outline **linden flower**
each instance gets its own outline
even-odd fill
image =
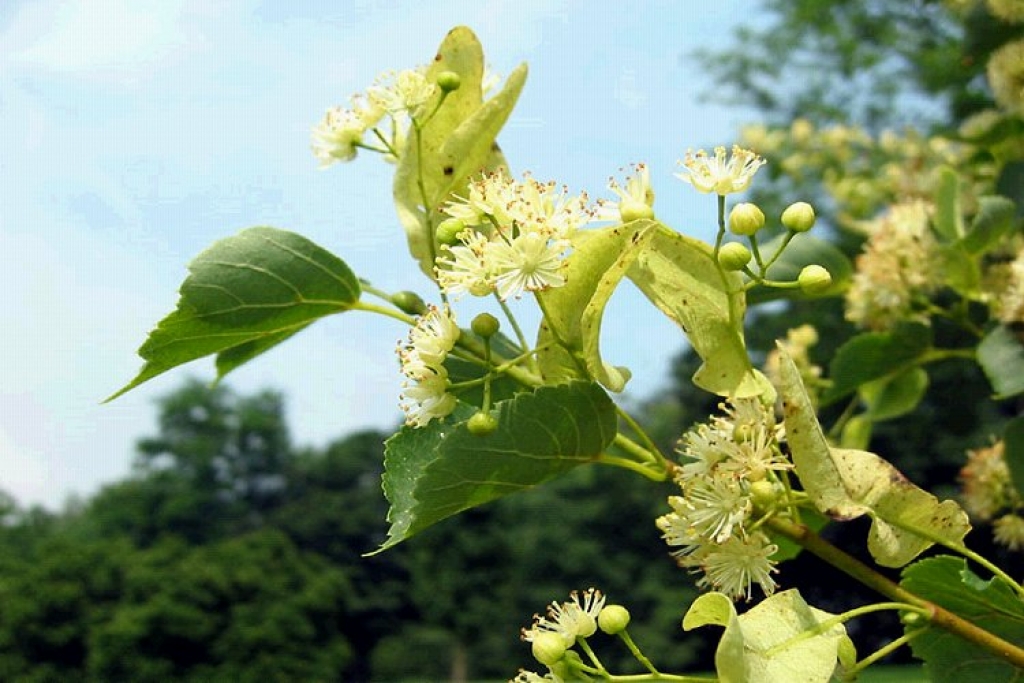
[[[994,522],[994,537],[997,542],[1007,547],[1011,550],[1016,551],[1024,549],[1024,518],[1014,514],[1008,514],[1001,517]]]
[[[624,188],[613,178],[609,179],[608,188],[620,198],[618,202],[601,202],[598,216],[604,220],[620,220],[625,223],[642,218],[653,218],[654,193],[650,183],[650,176],[648,166],[640,162],[633,167],[635,174],[627,177]]]
[[[552,672],[550,672],[542,676],[534,672],[524,670],[520,670],[517,676],[508,683],[565,683],[562,678]]]
[[[449,385],[447,371],[443,364],[460,335],[460,331],[448,308],[432,306],[418,321],[410,331],[408,341],[398,347],[402,372],[408,379],[403,384],[400,406],[406,414],[406,424],[415,427],[423,427],[434,418],[443,418],[453,411],[457,403],[456,398],[447,392]]]
[[[351,110],[340,107],[333,107],[327,111],[323,120],[312,130],[312,151],[320,163],[320,167],[325,168],[337,162],[347,162],[355,158],[366,131],[374,126],[380,118],[381,112],[372,108],[357,106]]]
[[[702,564],[706,576],[698,581],[698,586],[708,586],[733,598],[744,597],[748,601],[752,598],[752,585],[757,583],[766,595],[771,595],[777,586],[771,574],[777,572],[776,563],[769,558],[779,550],[764,534],[758,533],[744,539],[735,537],[731,538],[707,554]]]
[[[597,631],[597,617],[607,600],[601,592],[593,588],[589,588],[581,595],[575,590],[570,595],[570,601],[562,603],[552,602],[548,607],[546,617],[535,615],[533,626],[529,629],[523,629],[521,636],[524,641],[531,642],[541,633],[548,632],[556,633],[562,637],[567,647],[575,643],[577,638],[588,638]]]
[[[550,240],[539,232],[530,232],[521,234],[509,243],[498,241],[492,242],[489,250],[496,275],[495,284],[499,297],[503,300],[513,297],[520,297],[524,291],[538,291],[563,285],[565,280],[561,273],[566,265],[562,256],[569,246],[568,240]]]
[[[996,302],[996,310],[999,320],[1005,324],[1024,322],[1024,250],[1021,250],[1011,262],[1005,267],[1005,282]]]
[[[425,68],[386,72],[378,76],[376,83],[367,89],[367,96],[375,105],[393,115],[402,112],[411,112],[429,100],[436,90],[437,86],[426,78]]]
[[[688,150],[685,159],[681,163],[688,172],[675,174],[678,178],[690,184],[701,193],[714,193],[721,196],[744,191],[749,185],[756,171],[765,164],[765,160],[750,150],[734,145],[731,154],[727,159],[726,148],[721,146],[715,148],[714,157],[710,157],[704,150],[700,150],[695,154]]]
[[[974,517],[983,521],[989,520],[1005,507],[1012,506],[1020,502],[1011,478],[1011,473],[1005,459],[1005,447],[1003,441],[999,441],[989,447],[968,451],[968,460],[960,472],[960,479],[963,487],[962,498],[966,510]]]

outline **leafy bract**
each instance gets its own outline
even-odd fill
[[[388,519],[391,524],[388,537],[380,550],[387,549],[443,519],[464,510],[539,484],[578,466],[595,460],[615,438],[617,428],[615,406],[599,385],[579,380],[563,384],[543,387],[496,404],[498,428],[488,435],[471,434],[464,421],[474,410],[462,403],[455,416],[443,422],[434,421],[421,428],[404,427],[386,442],[384,492],[390,503]]]
[[[465,27],[456,27],[447,34],[426,73],[427,80],[434,81],[441,72],[450,71],[460,75],[460,87],[446,96],[440,107],[421,129],[419,136],[411,129],[396,170],[393,191],[398,216],[406,232],[411,255],[418,261],[423,272],[433,279],[433,257],[436,248],[432,226],[436,226],[440,218],[438,210],[451,193],[465,190],[469,178],[483,171],[494,170],[505,165],[504,158],[494,141],[515,105],[526,79],[527,69],[525,63],[512,71],[501,91],[484,103],[481,85],[484,71],[483,49],[473,32]],[[420,111],[427,114],[435,110],[442,95],[439,91]]]
[[[793,237],[779,258],[768,270],[767,277],[772,280],[783,281],[792,281],[797,279],[801,270],[808,265],[819,265],[827,269],[832,278],[831,284],[826,290],[809,295],[796,290],[771,287],[756,287],[748,292],[747,299],[748,303],[755,304],[782,298],[792,298],[798,296],[815,298],[840,295],[847,287],[853,275],[853,267],[848,257],[833,244],[806,233],[801,233]],[[766,259],[771,257],[782,244],[785,234],[780,236],[761,246],[760,251]]]
[[[706,390],[723,396],[750,397],[773,393],[773,389],[763,374],[753,368],[746,351],[742,328],[745,309],[745,302],[740,276],[734,273],[722,274],[715,265],[712,248],[703,242],[674,232],[662,224],[654,227],[647,243],[628,271],[628,276],[654,305],[682,328],[694,350],[704,362],[693,377],[694,384]]]
[[[1012,588],[998,578],[983,580],[968,568],[964,559],[950,556],[940,556],[921,560],[906,568],[903,573],[901,586],[973,623],[1008,642],[1018,644],[1024,643],[1024,603]],[[938,683],[1006,683],[1024,681],[1024,672],[986,649],[966,640],[952,637],[947,631],[933,628],[911,640],[910,645],[915,656],[924,660],[929,679]],[[907,631],[915,630],[913,625],[907,625]]]
[[[977,360],[985,373],[998,398],[1007,398],[1024,392],[1024,346],[1011,328],[1001,324],[989,332],[977,347]]]
[[[607,368],[600,355],[599,340],[602,317],[608,301],[625,274],[653,233],[654,221],[638,220],[625,225],[577,232],[572,238],[573,253],[568,260],[564,286],[548,289],[539,294],[547,315],[539,330],[537,344],[541,372],[548,381],[581,376],[577,359],[584,364],[589,374],[611,390],[620,391],[625,387],[621,377]]]
[[[873,453],[852,449],[829,448],[795,364],[780,346],[780,371],[786,433],[796,471],[805,490],[816,507],[827,516],[840,520],[848,520],[867,514],[873,519],[868,541],[869,551],[880,565],[894,567],[903,566],[937,541],[958,545],[970,529],[966,513],[953,500],[939,502],[934,496],[911,483],[892,465]]]
[[[822,404],[827,405],[851,393],[864,383],[900,373],[915,365],[919,359],[932,345],[931,329],[923,324],[903,324],[891,332],[870,332],[855,336],[840,347],[831,361],[829,373],[833,385],[822,395]]]
[[[780,683],[829,681],[837,667],[840,648],[846,646],[848,639],[843,623],[828,623],[834,615],[809,606],[796,590],[788,590],[771,596],[739,617],[731,600],[721,593],[703,594],[694,601],[683,620],[683,629],[689,630],[709,624],[724,626],[725,630],[716,651],[716,670],[721,683]]]
[[[190,274],[182,284],[176,310],[160,321],[138,352],[146,363],[136,377],[107,400],[115,398],[146,381],[174,367],[216,353],[219,377],[291,336],[319,318],[350,309],[358,300],[361,292],[358,280],[343,261],[318,245],[295,233],[268,227],[254,227],[215,243],[189,264]]]

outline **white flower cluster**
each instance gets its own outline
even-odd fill
[[[967,462],[960,472],[963,505],[976,520],[993,523],[994,538],[999,543],[1013,550],[1024,550],[1024,501],[1014,485],[1006,459],[1004,441],[999,441],[989,447],[969,451]]]
[[[856,261],[856,272],[846,295],[846,318],[858,325],[875,330],[886,330],[919,312],[919,305],[942,284],[944,277],[942,269],[938,242],[932,231],[930,222],[931,206],[920,199],[895,205],[869,227],[869,237]]]
[[[443,364],[460,335],[460,331],[449,309],[432,306],[417,322],[411,330],[407,342],[399,345],[398,350],[402,372],[408,379],[403,384],[401,407],[406,414],[406,423],[411,426],[422,427],[432,419],[445,417],[455,409],[456,398],[448,392],[449,382],[447,371]]]
[[[403,145],[410,116],[433,96],[438,86],[427,79],[425,67],[400,71],[391,71],[381,74],[365,93],[353,96],[350,108],[334,107],[328,110],[323,120],[312,130],[312,149],[322,169],[338,162],[346,162],[355,159],[359,147],[364,146],[364,137],[368,131],[373,130],[378,134],[378,138],[389,150],[388,159],[393,160],[393,153],[398,153]],[[385,114],[391,118],[392,124],[386,133],[376,128]]]
[[[467,196],[450,201],[442,210],[466,227],[457,234],[457,244],[442,244],[435,269],[439,285],[446,293],[458,296],[467,292],[475,296],[485,296],[495,291],[502,300],[564,284],[565,255],[571,245],[570,239],[576,230],[593,218],[593,211],[587,204],[587,194],[571,196],[553,183],[541,183],[526,175],[522,181],[511,180],[503,172],[489,173],[470,183]]]
[[[608,187],[620,200],[616,202],[604,200],[598,200],[598,209],[597,218],[604,220],[620,221],[626,223],[639,218],[653,218],[654,191],[651,186],[649,169],[645,163],[638,163],[633,166],[634,174],[627,177],[624,185],[620,185],[614,177],[609,179]]]
[[[684,494],[668,498],[673,511],[655,520],[668,545],[680,547],[673,554],[680,565],[705,573],[697,583],[734,597],[751,598],[752,584],[757,583],[766,594],[771,594],[777,586],[771,575],[776,563],[770,559],[778,549],[763,532],[754,529],[756,487],[770,491],[779,486],[775,472],[791,468],[778,447],[780,427],[776,425],[771,409],[753,398],[732,400],[722,405],[725,415],[715,417],[687,433],[680,442],[679,453],[691,460],[680,468],[676,480]]]

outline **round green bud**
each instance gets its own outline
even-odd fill
[[[738,271],[743,269],[750,261],[752,257],[751,252],[747,246],[739,242],[729,242],[721,246],[718,256],[719,262],[724,269],[728,271]]]
[[[762,511],[766,511],[772,508],[778,497],[778,493],[773,483],[767,479],[762,478],[750,484],[750,492],[751,498],[756,510]]]
[[[459,234],[465,230],[467,226],[461,219],[453,218],[447,218],[438,225],[436,232],[436,237],[439,243],[443,244],[452,245],[457,243]]]
[[[498,420],[490,414],[481,411],[473,415],[467,422],[467,428],[470,433],[476,436],[485,436],[490,434],[495,431],[498,425]]]
[[[819,294],[829,289],[832,283],[832,278],[828,270],[819,265],[808,265],[803,268],[798,277],[798,283],[802,291],[808,294]]]
[[[601,611],[598,616],[598,626],[605,633],[613,635],[625,630],[630,621],[630,614],[626,608],[620,605],[607,605]]]
[[[923,625],[927,622],[927,618],[922,614],[918,612],[912,612],[909,611],[900,613],[900,621],[906,626],[919,626]]]
[[[816,216],[813,207],[809,204],[805,202],[796,202],[787,207],[783,212],[781,218],[782,224],[789,230],[795,232],[806,232],[812,228],[816,220]]]
[[[436,81],[437,84],[440,89],[445,92],[451,92],[459,89],[461,85],[461,78],[459,74],[452,71],[444,71],[438,74]]]
[[[653,207],[646,203],[630,199],[624,199],[619,205],[620,216],[623,223],[628,223],[635,220],[644,219],[650,219],[654,218],[654,214]]]
[[[391,295],[390,301],[403,312],[410,315],[421,315],[427,312],[427,306],[420,296],[413,292],[409,291],[402,291]]]
[[[546,666],[551,666],[562,660],[565,655],[567,647],[563,637],[557,633],[550,631],[546,631],[535,634],[531,646],[532,654],[537,661]]]
[[[753,235],[765,225],[765,217],[760,208],[753,204],[749,203],[741,203],[734,206],[731,211],[729,217],[729,228],[734,234],[748,236]]]
[[[488,338],[496,334],[500,327],[500,323],[498,319],[489,313],[481,313],[474,318],[471,324],[471,328],[474,333],[483,338]]]

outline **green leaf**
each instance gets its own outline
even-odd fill
[[[914,410],[923,398],[929,384],[928,372],[919,367],[912,367],[893,376],[862,384],[859,390],[860,397],[867,407],[867,417],[874,422],[883,421],[904,415]]]
[[[935,200],[936,204],[935,229],[941,240],[951,242],[961,238],[964,234],[964,229],[959,194],[959,177],[956,171],[946,165],[940,169],[938,183]]]
[[[160,322],[137,352],[146,362],[139,374],[127,385],[106,400],[111,400],[167,370],[205,356],[218,354],[217,367],[221,376],[286,339],[319,318],[350,309],[358,300],[361,292],[358,280],[342,260],[299,234],[268,227],[254,227],[215,243],[189,264],[190,274],[182,284],[176,309]]]
[[[767,276],[771,280],[791,281],[796,280],[803,267],[814,264],[824,266],[832,277],[832,285],[823,292],[814,294],[813,298],[840,295],[847,287],[853,275],[853,266],[845,254],[831,243],[814,237],[808,233],[801,233],[794,237],[778,260],[769,268]],[[799,290],[787,290],[770,287],[756,287],[748,292],[747,303],[756,304],[783,298],[810,297]],[[771,257],[782,243],[785,235],[781,235],[760,247],[760,251],[766,259]]]
[[[444,361],[450,383],[457,384],[477,380],[483,377],[489,372],[490,368],[458,357],[450,353]],[[509,398],[522,390],[522,385],[507,375],[502,374],[490,381],[491,401],[495,402]],[[517,357],[523,353],[515,343],[499,333],[492,336],[490,341],[492,353],[507,360]],[[483,383],[457,392],[458,399],[465,403],[478,406],[483,404]],[[461,335],[473,335],[472,330],[462,329]]]
[[[495,140],[515,105],[526,79],[527,69],[525,63],[512,71],[501,91],[484,103],[481,84],[484,70],[483,50],[477,38],[467,27],[456,27],[447,34],[427,71],[427,79],[434,79],[443,71],[455,72],[462,78],[460,87],[447,95],[442,105],[422,128],[419,141],[415,129],[410,131],[395,173],[393,192],[399,219],[406,231],[410,253],[418,261],[423,272],[433,279],[433,256],[436,252],[435,237],[431,228],[441,222],[438,209],[452,193],[463,193],[470,177],[506,165]],[[442,96],[440,92],[422,107],[421,112],[433,112]]]
[[[1013,331],[1008,326],[1000,325],[987,334],[977,348],[977,360],[988,378],[996,394],[996,398],[1007,398],[1024,392],[1024,346]]]
[[[734,273],[727,274],[724,280],[714,261],[712,248],[701,241],[681,235],[660,224],[652,231],[650,239],[626,274],[654,305],[684,330],[691,345],[703,362],[693,378],[694,383],[703,389],[722,396],[749,397],[775,392],[765,377],[751,365],[746,349],[742,329],[745,307],[745,300],[739,276]]]
[[[851,393],[863,384],[904,370],[914,365],[921,355],[929,349],[932,341],[930,328],[920,324],[905,324],[890,332],[872,332],[859,335],[844,343],[837,351],[830,365],[829,375],[833,384],[822,396],[822,405],[828,405]]]
[[[919,596],[935,603],[1010,643],[1024,644],[1024,603],[1006,583],[998,579],[983,580],[968,568],[964,559],[950,556],[940,556],[922,560],[906,568],[902,576],[901,586]],[[948,631],[932,628],[909,642],[914,655],[924,660],[929,679],[938,683],[995,683],[1020,682],[1024,677],[1024,672],[1010,663],[975,644],[952,636]],[[907,625],[908,632],[916,627]]]
[[[1009,421],[1004,429],[1003,435],[1004,447],[1004,459],[1010,471],[1012,481],[1018,493],[1024,498],[1024,416],[1019,416]]]
[[[708,593],[696,599],[684,618],[683,627],[687,630],[710,624],[726,627],[714,657],[720,683],[789,683],[796,681],[810,683],[830,681],[837,666],[840,647],[848,649],[849,645],[843,623],[835,623],[823,628],[835,615],[809,606],[796,590],[788,590],[771,596],[744,614],[737,616],[734,604],[721,593]]]
[[[627,271],[653,234],[654,221],[638,220],[625,225],[577,232],[572,238],[573,252],[568,261],[565,286],[545,290],[539,295],[546,311],[546,318],[540,328],[537,341],[538,357],[542,374],[549,381],[581,376],[573,352],[582,360],[591,376],[613,391],[622,391],[624,383],[608,372],[600,354],[599,341],[602,316],[609,299]],[[555,329],[559,338],[568,345],[572,352],[556,342]]]
[[[979,198],[979,210],[972,222],[970,230],[959,242],[968,252],[975,255],[983,253],[995,246],[1010,232],[1014,229],[1016,206],[1013,201],[1001,196],[988,196]]]
[[[880,565],[894,567],[904,565],[937,541],[960,543],[970,528],[966,513],[952,499],[940,502],[932,495],[911,483],[892,465],[873,453],[851,449],[830,448],[802,382],[799,371],[789,356],[780,348],[781,395],[783,400],[786,433],[797,475],[811,500],[822,513],[837,520],[850,520],[866,514],[873,519],[868,541],[869,551]]]
[[[960,242],[940,245],[939,256],[941,263],[941,268],[947,285],[963,297],[970,299],[977,298],[981,287],[982,277],[980,265],[977,259],[969,253]]]
[[[471,435],[464,421],[476,410],[462,403],[454,418],[416,429],[406,426],[386,442],[384,492],[390,503],[388,539],[377,552],[385,550],[449,516],[487,502],[536,485],[596,459],[614,439],[617,428],[615,406],[604,391],[595,383],[575,381],[565,384],[543,387],[496,404],[498,428],[488,435]]]

